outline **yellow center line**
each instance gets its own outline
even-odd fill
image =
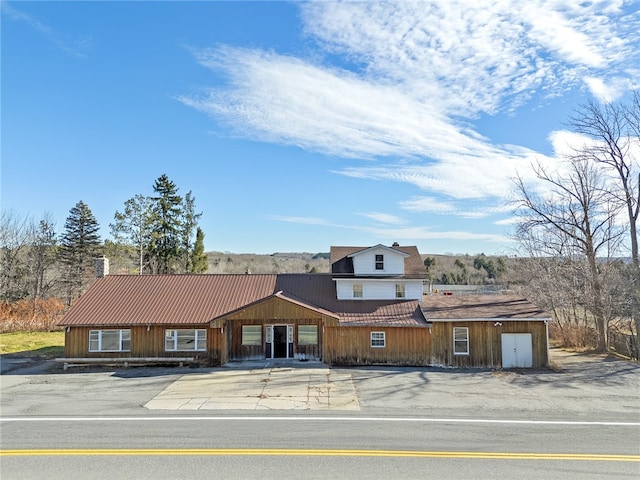
[[[553,453],[520,453],[498,452],[452,452],[418,451],[372,450],[312,449],[32,449],[16,449],[12,450],[0,450],[0,456],[198,456],[341,456],[364,457],[405,457],[428,458],[483,459],[538,460],[556,460],[640,462],[640,455],[588,454]]]

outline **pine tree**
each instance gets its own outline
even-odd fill
[[[165,173],[155,181],[153,188],[156,196],[152,197],[153,203],[154,225],[151,243],[149,250],[152,269],[156,273],[172,273],[179,256],[181,235],[181,220],[183,212],[182,199],[174,182],[169,179]]]
[[[60,246],[60,261],[63,267],[63,282],[66,288],[67,304],[71,305],[72,301],[79,296],[95,274],[94,267],[95,257],[99,254],[101,245],[100,238],[98,232],[99,226],[93,214],[89,208],[83,201],[79,201],[71,210],[66,220]]]
[[[195,245],[190,255],[191,259],[190,266],[191,266],[190,273],[205,273],[208,269],[208,257],[205,252],[204,241],[204,233],[199,226],[197,229]]]

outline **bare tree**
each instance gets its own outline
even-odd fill
[[[616,175],[618,188],[612,188],[609,193],[625,205],[629,223],[629,235],[632,260],[636,268],[640,267],[637,227],[637,223],[640,210],[640,169],[636,155],[640,154],[640,100],[637,92],[635,92],[631,104],[623,106],[610,103],[598,104],[592,102],[584,106],[570,119],[570,123],[577,133],[587,136],[595,141],[578,149],[580,154],[589,157],[593,160],[606,166]]]
[[[578,274],[584,277],[584,283],[580,282],[583,292],[583,308],[592,315],[597,333],[597,348],[602,351],[607,350],[607,326],[613,315],[608,301],[606,277],[610,260],[618,251],[623,231],[615,223],[621,205],[608,194],[607,181],[598,165],[587,156],[573,156],[564,162],[567,169],[567,174],[551,173],[539,164],[533,167],[535,174],[546,193],[539,194],[519,176],[515,179],[516,193],[516,214],[519,219],[516,232],[516,238],[527,245],[528,249],[541,257],[570,260],[585,267]]]
[[[0,293],[5,302],[11,302],[26,297],[28,293],[28,288],[25,281],[26,265],[26,256],[29,244],[29,217],[19,215],[11,210],[3,210],[0,215]]]

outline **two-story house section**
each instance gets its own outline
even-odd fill
[[[394,243],[391,247],[380,244],[372,247],[350,247],[336,246],[332,247],[330,252],[331,272],[336,283],[337,300],[415,300],[422,301],[423,291],[423,280],[426,276],[425,267],[416,246],[404,246]]]

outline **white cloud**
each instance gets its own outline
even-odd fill
[[[373,220],[380,223],[395,225],[401,225],[407,223],[405,219],[395,215],[378,212],[371,212],[367,213],[360,214],[365,217]]]
[[[314,61],[264,51],[226,46],[193,52],[199,64],[228,76],[228,84],[179,98],[185,104],[209,114],[233,128],[241,137],[295,146],[333,156],[374,160],[366,164],[335,169],[336,173],[352,177],[409,183],[432,194],[452,199],[439,209],[453,208],[458,215],[476,218],[491,213],[491,209],[472,209],[461,207],[462,200],[493,200],[497,205],[510,197],[509,181],[517,174],[531,176],[531,163],[553,161],[533,151],[513,145],[496,145],[472,129],[470,124],[479,114],[500,114],[523,104],[534,94],[556,95],[586,85],[599,98],[618,95],[634,75],[633,65],[638,65],[638,15],[627,15],[623,0],[596,0],[591,2],[486,0],[471,2],[460,0],[406,1],[395,2],[304,2],[299,4],[306,34],[325,50],[314,53]],[[417,210],[419,204],[408,200],[402,208]]]
[[[585,77],[584,80],[592,94],[600,101],[605,102],[614,102],[623,96],[627,92],[630,90],[632,83],[629,78],[619,77],[615,77],[607,79],[592,77]]]

